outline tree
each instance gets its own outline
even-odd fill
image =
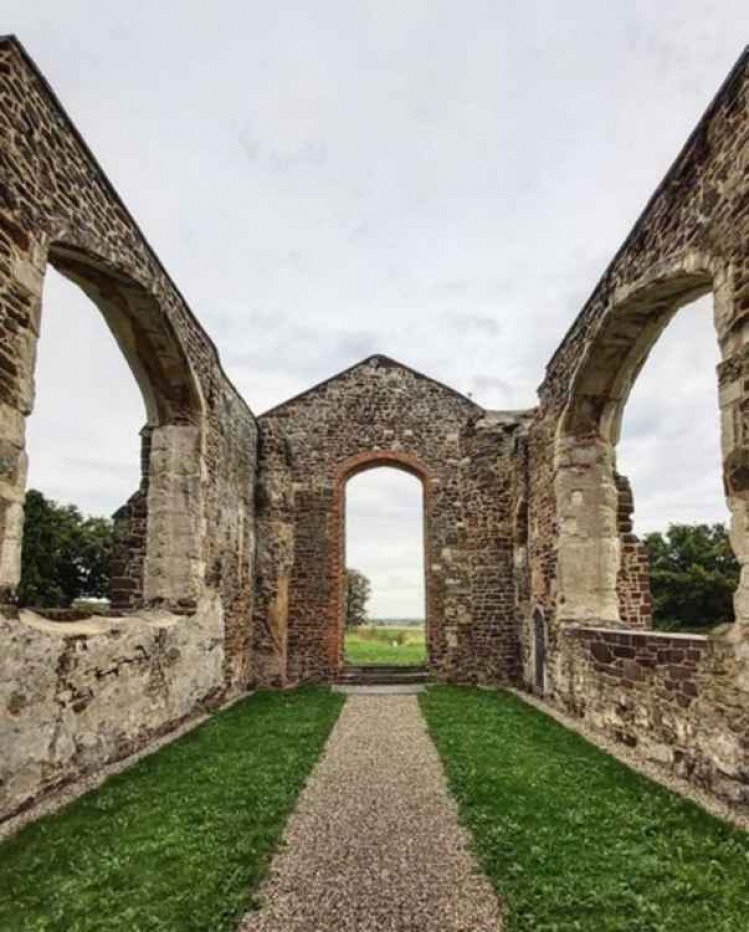
[[[29,489],[25,501],[25,514],[22,550],[22,572],[18,593],[20,605],[44,608],[67,607],[78,597],[106,597],[109,583],[109,567],[114,535],[112,522],[101,517],[84,518],[75,505],[61,505],[47,498],[39,491]]]
[[[367,622],[367,604],[371,591],[371,584],[367,577],[357,569],[346,569],[346,627],[356,627]]]
[[[645,539],[651,562],[651,587],[656,627],[668,630],[683,628],[707,628],[734,620],[733,594],[739,582],[740,568],[732,549],[725,526],[721,524],[707,525],[671,524],[665,535],[659,532],[648,534]]]

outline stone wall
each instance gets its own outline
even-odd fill
[[[259,512],[264,535],[258,567],[255,655],[267,659],[267,672],[257,669],[260,680],[291,683],[335,676],[342,662],[345,486],[349,478],[362,470],[384,465],[406,470],[421,480],[424,489],[427,635],[430,668],[438,677],[459,681],[501,681],[514,677],[518,664],[518,634],[515,627],[512,531],[513,454],[516,437],[522,430],[524,416],[487,412],[451,389],[385,357],[374,356],[262,416],[259,483],[263,499]]]
[[[535,688],[532,611],[542,610],[548,630],[544,690],[548,700],[586,718],[594,725],[733,802],[747,802],[749,726],[749,515],[749,334],[746,323],[749,312],[749,53],[743,54],[550,361],[527,442],[529,537],[527,548],[529,601],[519,624],[523,633],[523,683]],[[714,631],[708,638],[680,639],[630,628],[649,628],[652,618],[646,552],[631,530],[632,498],[628,482],[616,472],[616,450],[624,408],[632,386],[657,338],[682,306],[709,292],[713,295],[716,336],[723,357],[718,373],[722,429],[724,485],[732,517],[731,540],[744,572],[735,600],[737,624]]]
[[[5,703],[0,705],[4,730],[0,760],[18,775],[7,782],[0,815],[52,784],[106,761],[175,723],[218,694],[241,691],[250,679],[252,594],[255,532],[254,497],[257,428],[254,416],[225,376],[216,351],[39,71],[14,38],[0,39],[0,613]],[[33,411],[36,346],[39,337],[45,269],[49,263],[83,289],[111,329],[143,395],[148,418],[142,485],[119,519],[123,533],[114,580],[118,607],[138,613],[119,621],[65,629],[18,617],[14,596],[19,577],[26,467],[25,420]]]
[[[80,622],[56,623],[26,611],[17,620],[0,619],[0,710],[0,817],[18,810],[48,790],[130,753],[218,701],[224,692],[224,619],[219,597],[202,598],[193,616],[177,616],[165,611],[145,611],[123,619],[95,618]]]
[[[749,805],[749,714],[746,671],[738,665],[730,643],[718,638],[650,632],[573,628],[565,631],[557,679],[567,709],[630,747],[636,748],[646,758],[736,804]]]
[[[619,612],[622,623],[628,628],[652,628],[653,610],[650,582],[650,563],[647,549],[643,542],[634,534],[632,517],[634,509],[633,497],[629,479],[615,472],[615,479],[618,495],[617,527],[620,543],[620,559],[616,586],[619,605]]]
[[[114,535],[114,546],[109,568],[110,576],[108,596],[111,609],[116,612],[132,610],[143,604],[145,568],[148,542],[148,494],[151,448],[151,428],[145,427],[141,432],[141,482],[138,489],[123,506],[112,515]]]
[[[442,681],[489,683],[517,681],[734,803],[747,802],[749,729],[749,87],[749,53],[741,58],[550,361],[535,412],[490,412],[451,389],[383,356],[374,356],[256,419],[225,376],[213,346],[38,70],[15,39],[0,39],[0,623],[2,679],[0,690],[0,817],[63,781],[132,750],[206,706],[253,683],[281,687],[336,676],[342,663],[346,482],[360,471],[384,465],[404,470],[420,479],[424,494],[426,617],[430,669]],[[25,419],[33,412],[35,360],[47,263],[81,287],[105,317],[140,388],[146,406],[141,485],[119,513],[113,596],[124,617],[61,624],[16,609],[26,472]],[[722,361],[718,372],[726,495],[732,514],[731,541],[744,570],[736,601],[736,623],[705,638],[682,639],[649,631],[652,619],[646,552],[632,530],[633,491],[616,469],[616,448],[623,411],[633,382],[660,334],[682,305],[711,292]]]

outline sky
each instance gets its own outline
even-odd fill
[[[372,589],[369,611],[370,617],[384,619],[424,619],[423,489],[420,479],[392,467],[366,471],[351,478],[346,485],[346,549],[347,565],[364,573],[370,581]]]
[[[748,39],[749,7],[744,0],[653,2],[442,0],[304,0],[132,3],[4,0],[1,32],[15,32],[28,48],[219,350],[229,376],[257,414],[372,353],[386,353],[455,387],[490,409],[532,407],[545,364]],[[138,430],[144,421],[143,404],[100,316],[74,287],[51,272],[45,291],[36,411],[29,423],[30,485],[92,513],[111,513],[138,485]],[[714,378],[716,355],[709,305],[683,309],[658,343],[633,392],[625,417],[618,466],[634,480],[637,529],[647,531],[677,520],[723,520]],[[364,532],[389,544],[369,545],[375,592],[372,614],[408,617],[419,613],[421,580],[404,587],[398,554],[419,552],[419,524],[406,519],[414,508],[406,487],[381,471],[367,474],[367,492],[356,509]]]

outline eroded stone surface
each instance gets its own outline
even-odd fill
[[[28,798],[90,766],[115,757],[177,722],[219,691],[232,694],[244,688],[250,676],[250,631],[255,545],[254,496],[257,432],[254,417],[224,374],[215,349],[36,67],[15,39],[0,39],[0,641],[0,719],[1,817]],[[142,392],[149,421],[143,433],[142,483],[116,520],[121,536],[112,575],[114,606],[138,613],[125,619],[98,623],[86,631],[15,618],[14,593],[19,577],[26,473],[25,418],[33,411],[36,347],[40,329],[44,275],[49,262],[90,296],[112,330]]]
[[[747,520],[748,483],[749,337],[749,198],[746,191],[749,160],[749,54],[745,52],[553,356],[540,389],[541,403],[529,431],[527,463],[530,530],[523,588],[547,625],[545,690],[548,698],[672,769],[734,802],[749,802],[749,694],[746,675],[749,638],[749,524]],[[590,628],[648,627],[650,608],[644,553],[631,528],[632,493],[616,471],[616,448],[622,416],[632,384],[655,341],[681,306],[708,292],[713,294],[716,332],[722,358],[718,371],[725,487],[732,516],[732,543],[744,570],[735,601],[737,624],[687,648],[687,661],[674,661],[682,653],[663,635],[621,631],[593,632]],[[529,612],[522,622],[524,683],[534,684],[534,652]]]
[[[96,618],[81,622],[57,623],[25,611],[19,620],[0,619],[0,749],[0,813],[10,813],[44,791],[90,769],[132,752],[156,735],[180,723],[188,715],[218,699],[224,690],[224,622],[220,601],[216,596],[202,600],[194,616],[176,616],[164,611],[149,611],[122,619]]]

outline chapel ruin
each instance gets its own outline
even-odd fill
[[[749,50],[742,55],[550,360],[533,411],[490,411],[433,379],[382,355],[371,357],[257,418],[223,373],[218,353],[36,66],[15,37],[0,39],[0,706],[0,818],[16,812],[55,787],[135,749],[246,689],[335,680],[342,668],[345,484],[357,472],[386,464],[418,477],[424,493],[428,666],[434,681],[517,686],[540,696],[736,806],[749,805],[749,331]],[[149,420],[142,432],[142,482],[118,514],[122,543],[116,555],[111,594],[121,617],[93,617],[63,624],[17,606],[26,468],[25,421],[33,409],[35,359],[47,264],[74,282],[98,305],[143,393]],[[681,306],[708,292],[714,297],[725,491],[732,516],[731,541],[744,572],[735,599],[736,622],[705,636],[653,632],[647,554],[632,531],[633,491],[615,468],[619,426],[631,386],[655,341]]]

